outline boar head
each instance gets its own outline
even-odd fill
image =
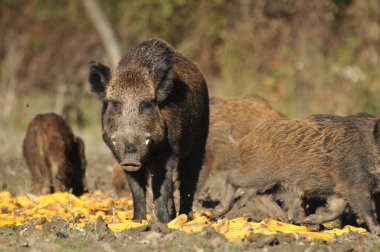
[[[148,160],[153,149],[163,142],[166,134],[166,126],[163,118],[160,112],[160,108],[167,100],[173,88],[173,55],[171,49],[166,43],[159,40],[151,40],[142,43],[138,46],[130,50],[121,60],[116,68],[112,71],[107,67],[99,63],[92,61],[89,64],[89,80],[92,91],[96,93],[103,103],[102,114],[102,125],[103,139],[125,171],[137,171]]]

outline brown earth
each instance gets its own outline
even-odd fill
[[[274,235],[251,234],[246,240],[233,243],[228,242],[224,236],[214,231],[212,227],[207,227],[200,233],[189,235],[181,231],[169,229],[165,225],[152,222],[147,226],[128,230],[118,233],[114,233],[108,228],[102,219],[98,219],[95,224],[87,224],[82,230],[70,229],[67,222],[57,218],[51,222],[31,223],[20,226],[5,227],[0,230],[0,251],[22,251],[26,250],[39,251],[91,251],[95,250],[110,251],[142,251],[148,248],[154,251],[252,251],[264,249],[268,251],[380,251],[380,239],[370,234],[352,234],[344,235],[330,241],[319,240],[307,241],[292,234]],[[3,150],[0,154],[0,183],[1,189],[10,191],[15,195],[28,193],[31,187],[30,176],[19,150]],[[87,146],[87,152],[88,166],[87,170],[88,182],[90,191],[100,190],[116,197],[116,193],[112,190],[112,167],[114,160],[110,152],[106,147],[99,144],[99,146]],[[219,204],[218,200],[223,192],[225,174],[221,173],[212,175],[208,180],[200,197],[202,205],[213,208]],[[239,216],[248,216],[256,221],[263,219],[265,214],[256,209],[254,202],[241,202],[237,201],[234,207],[227,217],[232,218]],[[44,230],[35,229],[35,224],[43,224]]]

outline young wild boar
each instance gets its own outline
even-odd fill
[[[282,118],[285,116],[272,108],[267,100],[258,96],[252,97],[235,97],[231,98],[223,97],[210,97],[210,121],[209,132],[206,147],[205,161],[200,174],[197,190],[197,194],[199,194],[209,175],[217,171],[226,170],[235,170],[240,168],[240,161],[238,147],[230,142],[227,137],[226,133],[229,128],[233,127],[233,138],[237,140],[250,132],[252,128],[258,125],[264,121],[273,118]]]
[[[380,146],[380,120],[366,114],[357,114],[352,116],[345,117],[325,115],[316,115],[305,119],[297,120],[277,119],[269,120],[255,128],[239,142],[239,148],[242,168],[229,176],[225,203],[221,213],[226,212],[231,206],[234,193],[237,187],[249,187],[254,189],[259,196],[277,191],[284,191],[296,195],[292,208],[297,209],[301,203],[301,198],[314,198],[327,199],[326,209],[316,210],[316,214],[307,216],[298,222],[317,223],[336,218],[344,210],[347,203],[351,206],[354,212],[365,221],[371,232],[379,234],[380,228],[372,209],[373,194],[379,190]],[[270,204],[275,204],[273,200]]]
[[[195,65],[173,49],[169,44],[162,40],[152,39],[144,42],[129,50],[113,71],[100,63],[90,62],[89,67],[89,80],[92,91],[96,93],[103,103],[102,114],[102,128],[104,141],[112,151],[115,157],[126,172],[127,179],[133,196],[134,208],[133,220],[141,220],[146,218],[146,188],[148,175],[152,176],[152,186],[156,216],[159,222],[167,222],[174,218],[176,213],[173,198],[173,184],[172,177],[173,171],[177,170],[180,187],[180,204],[179,213],[190,214],[199,174],[203,161],[208,130],[209,115],[208,94],[206,83],[200,71]]]
[[[84,145],[83,141],[78,137],[74,136],[68,124],[59,115],[52,113],[46,114],[39,114],[29,123],[23,143],[23,154],[27,165],[30,170],[32,178],[32,187],[34,193],[50,193],[58,191],[65,191],[72,190],[72,193],[78,196],[84,193],[87,189],[85,175],[86,163]]]

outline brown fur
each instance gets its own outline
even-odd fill
[[[372,232],[378,233],[380,228],[372,210],[372,196],[378,190],[380,161],[380,120],[366,114],[358,114],[346,117],[326,115],[317,115],[301,120],[276,119],[267,121],[255,128],[247,135],[241,139],[239,146],[242,168],[229,176],[225,208],[222,212],[228,208],[236,187],[249,187],[254,189],[258,195],[280,190],[295,194],[298,202],[294,204],[293,209],[297,208],[302,197],[309,198],[315,197],[325,199],[331,205],[330,218],[336,218],[344,209],[347,202],[358,216],[364,220]],[[326,221],[326,217],[321,218],[314,216],[308,216],[302,221],[311,222]]]
[[[285,116],[272,108],[267,100],[258,96],[253,97],[235,97],[231,98],[223,97],[214,97],[210,98],[210,121],[209,134],[207,139],[205,159],[200,176],[197,191],[201,190],[208,177],[218,170],[232,170],[239,169],[240,165],[240,161],[238,147],[230,142],[227,138],[227,130],[233,127],[233,137],[237,142],[242,137],[250,132],[252,128],[269,119],[274,118],[282,118]]]
[[[238,147],[229,141],[226,133],[229,128],[233,128],[233,136],[235,140],[239,140],[243,136],[247,134],[255,126],[270,118],[280,118],[285,117],[271,107],[268,101],[261,97],[258,96],[254,97],[236,97],[232,98],[222,97],[210,97],[210,121],[209,134],[207,138],[205,160],[200,175],[198,184],[197,193],[198,195],[208,177],[219,170],[230,170],[239,169],[240,165],[240,161]],[[124,191],[127,187],[127,181],[122,175],[124,174],[121,166],[115,165],[113,169],[113,183],[115,191],[120,195],[124,195]]]
[[[141,220],[146,218],[146,197],[147,177],[151,175],[156,215],[159,222],[168,222],[176,216],[173,198],[173,172],[177,172],[180,186],[180,206],[179,213],[191,214],[192,205],[201,166],[203,162],[209,119],[208,93],[205,80],[196,65],[177,52],[165,41],[153,39],[141,43],[127,52],[115,69],[111,71],[108,67],[96,62],[90,62],[90,71],[89,78],[92,89],[103,101],[102,122],[103,138],[119,163],[125,171],[133,197],[134,205],[134,220]]]
[[[116,193],[119,197],[130,197],[130,193],[126,176],[125,177],[125,173],[122,167],[117,163],[112,166],[112,179],[113,187]]]
[[[84,145],[83,141],[79,137],[75,137],[67,124],[62,117],[53,113],[47,114],[39,114],[29,123],[26,135],[23,142],[23,154],[28,167],[32,175],[33,189],[33,193],[50,193],[58,191],[63,191],[72,190],[75,195],[81,195],[86,189],[85,173],[86,163]]]

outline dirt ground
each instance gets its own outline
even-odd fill
[[[64,220],[56,219],[51,222],[43,223],[45,229],[41,230],[34,229],[35,223],[19,226],[5,227],[0,229],[0,251],[129,251],[143,251],[147,249],[154,251],[255,251],[260,250],[273,251],[380,251],[380,239],[370,234],[350,234],[341,236],[333,240],[325,241],[319,240],[307,241],[293,234],[273,235],[251,234],[246,240],[233,243],[227,241],[224,236],[216,232],[210,227],[205,228],[202,232],[190,235],[181,231],[169,229],[164,225],[153,222],[146,226],[115,233],[110,230],[102,219],[98,219],[95,224],[88,224],[81,230],[70,229]],[[100,190],[116,197],[111,184],[111,172],[114,161],[109,150],[100,142],[88,141],[86,148],[86,154],[88,162],[87,173],[90,192]],[[9,191],[16,195],[28,193],[31,185],[30,175],[23,160],[19,149],[11,150],[4,148],[0,148],[0,189]],[[201,205],[211,208],[216,207],[223,192],[224,179],[225,173],[210,176],[201,195]],[[252,202],[237,202],[233,209],[226,217],[231,218],[242,216],[247,216],[256,222],[265,217],[265,213],[261,213]]]

